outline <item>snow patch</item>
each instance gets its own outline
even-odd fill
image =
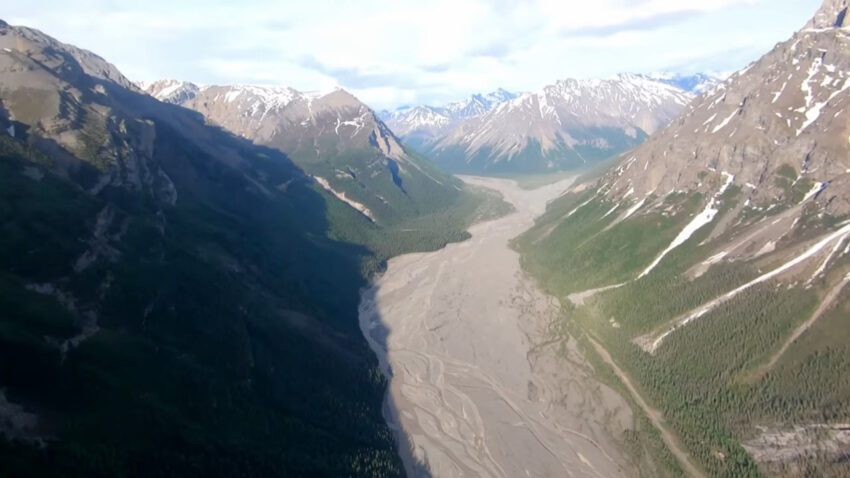
[[[704,210],[698,214],[694,218],[677,236],[671,243],[638,277],[638,280],[650,273],[661,261],[668,253],[685,242],[698,230],[711,222],[719,211],[716,205],[718,198],[724,193],[734,180],[734,176],[724,171],[722,173],[727,179],[720,189],[706,206]]]
[[[570,217],[576,212],[583,207],[591,202],[597,196],[592,196],[591,198],[584,202],[579,205],[567,213],[566,217],[568,218]]]
[[[781,266],[768,272],[737,288],[707,303],[685,317],[651,343],[647,348],[650,353],[654,353],[666,337],[679,328],[701,317],[719,305],[728,301],[744,291],[756,285],[771,279],[810,259],[835,240],[841,243],[850,235],[850,224],[845,223],[840,229],[826,236],[800,255],[787,262]]]
[[[836,241],[836,244],[818,268],[809,279],[808,283],[810,283],[817,277],[824,272],[829,262],[835,254],[841,247],[844,240],[843,236],[840,240]]]
[[[787,85],[787,79],[782,85],[779,91],[775,92],[773,98],[771,102],[772,104],[775,103],[782,94]]]
[[[736,110],[732,112],[732,114],[724,120],[712,130],[712,134],[716,133],[723,128],[728,125],[731,120],[737,115],[740,110],[737,107]]]
[[[225,102],[230,103],[237,99],[242,93],[242,91],[237,89],[233,89],[225,94]]]
[[[850,88],[850,78],[848,78],[840,89],[835,91],[824,101],[810,106],[811,98],[811,90],[809,87],[809,93],[807,96],[807,107],[809,107],[805,114],[806,119],[797,131],[798,136],[814,122],[819,118],[822,108],[826,105],[839,94]]]
[[[620,203],[616,203],[614,207],[604,214],[601,219],[603,219],[615,211],[620,205]]]
[[[632,215],[645,204],[647,197],[645,197],[639,201],[630,208],[627,211],[621,220],[625,220],[626,219]]]
[[[804,202],[814,197],[827,187],[828,183],[817,182],[812,188],[804,197],[801,202]]]
[[[172,94],[185,85],[181,82],[176,82],[168,86],[159,91],[156,95],[157,98],[162,100],[168,98]]]

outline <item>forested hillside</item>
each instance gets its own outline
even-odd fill
[[[632,380],[641,396],[662,411],[664,422],[690,453],[690,460],[711,476],[846,476],[850,471],[846,452],[850,443],[846,422],[850,412],[850,382],[846,376],[850,359],[850,330],[845,322],[850,313],[850,240],[848,116],[850,62],[846,24],[847,2],[829,0],[804,28],[759,60],[691,103],[680,117],[641,146],[623,155],[618,166],[596,178],[584,181],[564,197],[551,204],[545,216],[518,241],[526,266],[565,307],[564,329],[583,338],[589,352],[599,343]],[[637,450],[651,449],[644,438]],[[598,367],[608,370],[598,355]]]
[[[199,114],[148,97],[101,58],[32,30],[0,24],[0,371],[0,476],[397,476],[402,472],[393,441],[381,412],[386,383],[358,327],[357,312],[360,290],[387,257],[405,251],[433,248],[463,237],[471,218],[483,213],[484,196],[458,188],[455,195],[419,218],[423,231],[386,231],[324,189],[280,152],[207,125]]]

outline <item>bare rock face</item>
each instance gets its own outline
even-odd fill
[[[758,341],[756,316],[765,311],[763,296],[777,301],[806,294],[813,299],[813,308],[785,311],[796,327],[783,329],[777,313],[772,313],[766,326],[775,343],[764,349],[735,346],[734,354],[748,348],[750,372],[739,373],[733,357],[720,356],[713,376],[728,375],[731,387],[785,374],[792,380],[800,364],[832,346],[827,337],[840,326],[823,322],[826,313],[848,310],[847,285],[850,281],[850,29],[845,28],[847,2],[828,0],[805,27],[720,85],[693,100],[678,117],[637,148],[623,154],[621,163],[598,179],[574,189],[575,196],[555,205],[526,240],[544,249],[533,268],[566,257],[549,268],[570,271],[557,277],[569,285],[570,275],[589,277],[585,283],[577,282],[569,299],[580,307],[593,294],[622,287],[622,295],[602,293],[590,307],[600,319],[612,304],[672,301],[671,291],[693,293],[693,305],[661,322],[632,322],[634,333],[622,336],[658,361],[659,371],[682,360],[697,368],[717,343]],[[846,427],[842,414],[791,414],[780,408],[765,407],[763,416],[741,419],[732,429],[765,475],[799,476],[823,463],[838,463],[846,446],[839,432]],[[703,460],[713,475],[739,476],[745,472],[718,471],[727,466],[726,454],[717,454],[718,461]],[[610,319],[613,328],[624,327],[642,314],[624,310]],[[803,397],[834,393],[830,385],[818,385],[799,393]],[[785,390],[766,388],[760,404],[785,396]],[[732,322],[742,324],[746,331],[713,335]],[[690,347],[698,341],[707,348],[701,353],[691,354]],[[828,367],[830,382],[842,374],[837,368]],[[597,273],[603,266],[617,272]]]
[[[400,160],[406,155],[402,146],[371,109],[345,90],[338,89],[327,93],[301,92],[285,86],[237,85],[218,85],[200,86],[177,80],[162,80],[143,86],[147,93],[162,101],[183,106],[200,112],[208,119],[236,134],[264,144],[276,146],[291,154],[297,155],[302,152],[313,156],[322,155],[322,149],[330,146],[337,152],[354,147],[376,148],[390,158]],[[325,135],[333,138],[323,143],[317,139]],[[375,144],[370,145],[370,138],[374,134]]]
[[[60,42],[34,29],[13,26],[3,23],[0,28],[0,99],[8,133],[18,138],[28,138],[31,143],[52,156],[54,171],[67,177],[78,174],[83,162],[93,166],[100,175],[85,185],[95,195],[107,186],[119,186],[138,191],[146,191],[165,203],[174,203],[177,195],[169,178],[153,159],[155,128],[151,122],[128,113],[120,100],[111,97],[112,92],[122,91],[133,95],[140,90],[112,65],[93,53]]]
[[[822,6],[810,21],[806,24],[806,28],[811,29],[840,28],[850,25],[850,19],[847,18],[848,0],[825,0]]]
[[[634,150],[623,154],[621,163],[595,183],[595,197],[616,205],[617,222],[642,220],[660,215],[679,216],[687,208],[675,206],[677,198],[688,197],[701,204],[695,209],[688,209],[689,221],[670,246],[671,250],[689,239],[695,230],[711,230],[702,245],[710,244],[710,255],[691,272],[694,277],[702,274],[715,263],[771,259],[790,264],[775,275],[808,284],[825,274],[833,281],[849,272],[836,259],[850,250],[840,248],[850,237],[847,221],[850,216],[850,31],[842,27],[820,27],[844,24],[845,1],[827,1],[807,26],[720,85],[693,100],[678,117]],[[663,251],[639,277],[648,274],[666,255]],[[800,263],[787,262],[807,251]]]
[[[84,73],[93,77],[110,81],[128,89],[138,91],[137,86],[123,75],[116,67],[92,52],[67,44],[60,42],[36,29],[19,26],[11,26],[0,20],[0,43],[4,48],[8,48],[13,52],[25,54],[30,53],[41,52],[46,47],[50,49],[49,54],[58,57],[66,56],[75,61]]]
[[[193,155],[209,155],[219,167],[231,168],[235,174],[251,178],[251,184],[265,192],[270,189],[257,180],[267,178],[269,173],[258,173],[257,152],[248,143],[204,125],[196,113],[151,99],[112,65],[93,53],[61,42],[37,30],[1,23],[0,28],[0,122],[5,132],[50,158],[51,172],[75,182],[90,194],[97,195],[112,187],[143,193],[162,206],[173,205],[178,201],[181,188],[195,186],[189,174],[183,183],[171,176],[195,168],[188,162],[188,153],[176,154],[165,152],[177,142],[190,146]],[[287,161],[271,166],[295,178],[304,178],[303,172]]]
[[[681,115],[643,145],[626,155],[624,164],[605,180],[607,196],[620,200],[628,194],[638,199],[652,195],[658,199],[673,191],[699,192],[710,198],[724,181],[724,174],[733,176],[732,184],[741,188],[751,207],[769,207],[774,204],[793,202],[793,194],[785,180],[796,186],[820,187],[815,201],[831,214],[838,216],[850,214],[850,189],[839,186],[846,183],[850,162],[850,32],[840,28],[813,29],[805,28],[718,87],[694,100]],[[843,12],[845,1],[829,1],[808,25],[821,25],[836,21],[824,19],[837,11]]]

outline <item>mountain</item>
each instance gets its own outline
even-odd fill
[[[339,89],[326,93],[305,93],[286,87],[241,85],[221,86],[201,86],[173,80],[165,80],[146,85],[146,92],[163,101],[183,106],[201,113],[209,121],[253,142],[283,151],[321,186],[373,221],[383,225],[391,225],[445,209],[461,198],[462,183],[403,146],[399,140],[371,109],[345,90]]]
[[[261,146],[210,125],[198,113],[157,100],[141,92],[114,67],[92,53],[61,43],[37,30],[0,24],[0,476],[397,476],[402,473],[391,436],[381,413],[386,384],[357,324],[359,293],[383,252],[337,239],[346,231],[364,231],[379,237],[386,232],[331,194],[277,149]],[[418,171],[392,142],[386,155],[369,156],[383,168],[395,155],[403,185],[412,195],[417,187],[402,171]],[[467,228],[462,223],[442,230],[442,240]],[[354,125],[339,130],[353,136]]]
[[[850,413],[850,383],[844,379],[850,353],[850,333],[845,320],[850,314],[850,121],[850,42],[846,0],[827,0],[805,27],[762,57],[690,103],[679,116],[632,151],[624,154],[615,168],[584,180],[568,195],[552,204],[545,216],[519,240],[526,267],[563,300],[572,326],[586,334],[588,349],[603,346],[632,379],[691,453],[690,459],[712,476],[848,476],[846,418]]]
[[[458,120],[480,115],[489,111],[499,104],[517,97],[517,93],[509,92],[501,88],[499,88],[487,94],[475,94],[463,100],[446,104],[444,108],[452,117]]]
[[[474,94],[461,101],[453,102],[439,107],[429,106],[404,106],[391,112],[386,110],[381,112],[381,117],[386,121],[387,125],[407,143],[417,147],[434,140],[453,126],[466,119],[484,114],[503,102],[516,98],[519,95],[500,88],[492,92],[485,94]]]
[[[718,76],[702,73],[698,73],[690,75],[686,75],[674,73],[655,73],[647,75],[638,75],[657,81],[664,83],[695,94],[700,94],[706,92],[723,81]]]
[[[675,116],[694,95],[673,86],[644,76],[623,74],[609,80],[561,80],[534,93],[528,93],[500,104],[486,113],[462,122],[422,149],[436,163],[452,171],[474,173],[535,173],[565,169],[592,163],[636,146]]]

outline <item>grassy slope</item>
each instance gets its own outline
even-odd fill
[[[589,198],[592,192],[568,196],[552,204],[544,217],[517,242],[525,266],[552,293],[563,299],[566,327],[576,335],[590,334],[602,342],[617,362],[637,382],[642,394],[663,411],[669,427],[674,430],[710,476],[747,476],[761,473],[739,443],[750,437],[756,424],[817,423],[845,420],[850,412],[850,385],[841,372],[850,356],[847,328],[836,323],[837,316],[848,308],[846,290],[840,307],[821,320],[793,346],[772,372],[758,382],[750,383],[741,378],[777,349],[793,328],[807,318],[816,305],[820,286],[807,290],[800,287],[787,290],[772,283],[757,286],[671,336],[654,358],[639,349],[630,340],[758,275],[756,268],[767,262],[717,265],[692,282],[681,275],[692,265],[706,258],[714,244],[727,240],[724,236],[702,246],[712,227],[705,227],[665,258],[656,270],[645,278],[595,296],[579,308],[564,300],[569,293],[626,281],[634,277],[677,235],[698,203],[698,197],[667,197],[682,212],[670,217],[657,213],[637,217],[601,232],[616,214],[600,219],[612,206],[596,199],[565,220],[565,214]],[[804,464],[811,473],[840,477],[848,465],[814,459]],[[661,463],[670,461],[658,449],[657,439],[646,433],[637,440]],[[729,188],[721,215],[735,202],[737,190]],[[831,219],[814,220],[813,228],[820,229]],[[637,457],[647,451],[637,449]]]

